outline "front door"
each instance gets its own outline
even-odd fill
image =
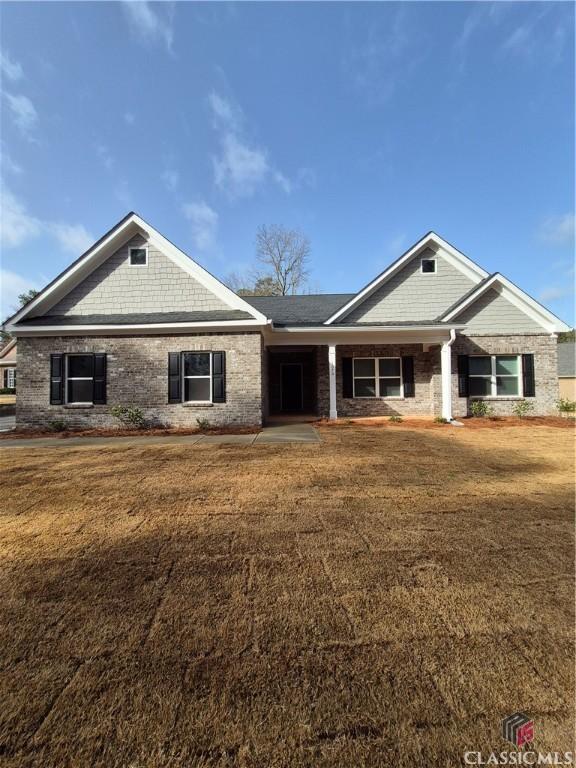
[[[285,412],[290,411],[303,411],[303,367],[301,363],[281,363],[281,410]]]

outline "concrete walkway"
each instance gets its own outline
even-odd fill
[[[55,437],[0,440],[0,448],[82,447],[124,445],[183,445],[199,447],[213,445],[242,445],[247,446],[267,444],[290,443],[320,443],[320,438],[316,429],[311,424],[293,424],[289,425],[266,427],[256,434],[202,435],[140,435],[120,437],[87,437],[59,438]]]

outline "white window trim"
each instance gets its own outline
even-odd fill
[[[372,399],[395,400],[400,400],[404,399],[404,387],[402,371],[402,358],[399,356],[387,356],[383,357],[354,357],[352,364],[353,390],[353,399]],[[380,395],[380,378],[400,378],[400,396],[384,396]],[[394,376],[382,377],[379,376],[379,360],[399,360],[399,365],[400,373],[399,377]],[[376,394],[374,396],[368,395],[356,395],[356,379],[375,379]],[[355,360],[370,360],[374,361],[374,370],[375,376],[355,376]]]
[[[422,257],[420,261],[420,273],[427,275],[437,274],[437,257]],[[434,262],[434,270],[431,272],[424,272],[423,267],[423,261],[429,261]]]
[[[7,368],[7,375],[6,384],[7,388],[15,388],[15,368]]]
[[[76,401],[70,402],[68,395],[68,381],[92,381],[94,384],[94,375],[91,377],[73,377],[69,376],[69,360],[71,357],[86,356],[93,356],[93,353],[83,352],[81,353],[69,353],[65,354],[65,368],[64,391],[64,403],[67,405],[81,406],[94,405],[93,401]]]
[[[129,265],[131,268],[146,267],[148,266],[148,246],[149,245],[145,244],[141,246],[133,246],[129,247]],[[131,264],[131,258],[132,252],[137,250],[144,250],[146,256],[144,264]]]
[[[486,354],[470,355],[470,357],[488,357],[491,361],[491,374],[468,374],[468,378],[486,378],[490,377],[491,391],[491,395],[468,395],[473,399],[492,399],[496,400],[517,399],[523,399],[524,395],[523,388],[522,364],[521,355],[500,353],[488,355]],[[516,357],[517,361],[517,374],[496,374],[496,357]],[[516,378],[518,381],[518,394],[509,394],[497,395],[497,376],[507,378]]]
[[[189,351],[181,353],[181,361],[182,381],[181,385],[182,389],[182,403],[191,403],[201,405],[213,404],[213,355],[212,351],[200,350],[198,351]],[[209,379],[210,384],[209,388],[210,396],[210,400],[185,400],[185,379]],[[191,354],[207,354],[209,357],[209,374],[207,375],[186,376],[184,372],[185,370],[184,360],[185,356]]]

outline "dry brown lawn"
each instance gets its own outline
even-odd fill
[[[504,750],[499,720],[519,709],[535,719],[536,747],[544,751],[571,750],[574,691],[573,431],[546,427],[487,429],[386,429],[346,426],[322,431],[322,445],[188,447],[180,446],[3,449],[0,535],[0,763],[8,768],[134,768],[259,767],[458,766],[465,750]]]

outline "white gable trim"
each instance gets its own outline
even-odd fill
[[[386,270],[357,294],[345,305],[325,321],[324,325],[329,325],[346,315],[371,295],[409,262],[413,257],[426,248],[431,248],[436,254],[439,250],[446,261],[459,270],[473,281],[477,283],[488,277],[488,273],[434,232],[430,232],[422,238]]]
[[[6,325],[12,326],[28,316],[33,310],[44,314],[98,267],[118,249],[137,233],[142,234],[177,265],[230,307],[247,312],[255,319],[262,323],[267,322],[267,318],[184,253],[135,213],[131,213],[54,280],[37,296],[6,321]]]
[[[458,316],[488,290],[494,287],[506,299],[547,331],[552,332],[562,332],[571,330],[569,326],[505,277],[499,273],[496,273],[458,305],[439,319],[446,322],[452,320]]]
[[[0,351],[0,358],[3,358],[13,349],[17,342],[17,338],[12,338]]]

